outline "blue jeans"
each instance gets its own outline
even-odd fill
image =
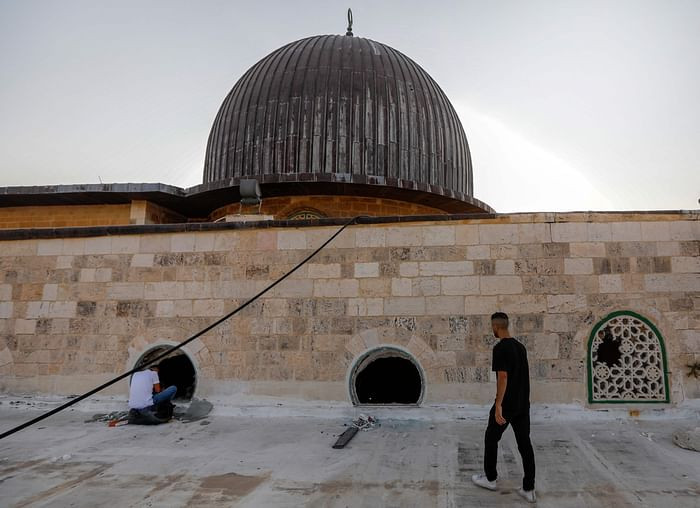
[[[172,385],[158,393],[153,395],[153,404],[156,405],[162,402],[167,401],[171,401],[176,394],[177,390],[176,386]]]

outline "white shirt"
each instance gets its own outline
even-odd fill
[[[148,370],[136,372],[131,379],[129,399],[128,405],[130,409],[142,409],[153,405],[153,401],[152,394],[154,385],[159,383],[158,373],[149,369]]]

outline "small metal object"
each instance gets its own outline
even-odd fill
[[[244,205],[256,205],[260,204],[262,195],[259,183],[256,179],[241,179],[239,190],[240,188],[241,203]]]
[[[347,30],[345,35],[348,36],[353,36],[352,28],[353,20],[352,10],[349,7],[347,13],[348,25]]]
[[[262,195],[260,186],[258,180],[254,179],[241,179],[239,185],[239,191],[241,199],[239,205],[239,213],[240,215],[243,205],[258,205],[258,214],[260,212],[262,201]]]

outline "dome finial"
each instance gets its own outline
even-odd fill
[[[352,28],[353,20],[352,12],[351,8],[348,8],[347,15],[348,21],[348,25],[347,30],[345,35],[348,36],[353,36]]]

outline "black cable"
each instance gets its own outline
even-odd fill
[[[161,354],[158,355],[146,363],[138,366],[131,370],[122,374],[115,378],[33,419],[0,434],[0,440],[5,438],[41,421],[81,401],[144,368],[155,363],[206,333],[236,314],[245,308],[288,277],[311,259],[350,225],[354,224],[361,216],[357,216],[348,221],[335,233],[326,241],[292,269],[274,282],[237,308],[179,344],[171,347]]]

